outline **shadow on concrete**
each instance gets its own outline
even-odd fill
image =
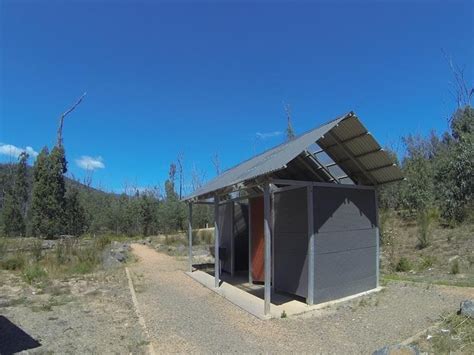
[[[246,292],[263,300],[264,300],[264,286],[263,282],[256,282],[251,285],[248,281],[248,271],[243,272],[236,272],[234,276],[232,276],[226,272],[221,273],[221,277],[219,285],[220,287],[224,281],[225,282]],[[275,305],[281,305],[294,300],[304,303],[306,303],[305,298],[279,290],[272,290],[271,295],[271,303]],[[198,264],[192,266],[197,270],[205,272],[210,276],[214,276],[214,264]]]
[[[42,345],[38,341],[33,338],[19,327],[17,326],[4,316],[0,316],[0,354],[4,355],[8,354],[12,354],[26,350],[36,348]]]

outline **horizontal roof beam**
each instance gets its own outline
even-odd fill
[[[339,180],[326,168],[324,164],[323,164],[312,154],[307,151],[304,152],[307,153],[308,153],[307,157],[323,170],[325,173],[330,179],[331,180],[337,183],[339,183]]]
[[[381,166],[369,169],[367,169],[368,172],[372,172],[395,166],[396,168],[396,164],[392,163],[390,164],[388,164]]]
[[[345,144],[357,139],[364,137],[368,135],[371,135],[371,133],[367,131],[364,131],[366,132],[351,137],[344,140],[340,140],[341,143]],[[322,151],[338,146],[338,143],[334,143],[325,147],[324,148]]]
[[[361,172],[375,185],[377,185],[377,182],[375,178],[369,173],[368,173],[364,167],[359,161],[339,139],[339,138],[334,135],[330,130],[327,134],[335,140],[339,145],[344,152],[354,163]]]
[[[358,159],[359,159],[367,156],[373,154],[377,153],[384,150],[383,148],[378,148],[374,150],[373,150],[363,153],[356,155],[353,156]],[[342,159],[336,162],[339,164],[344,163],[351,160],[350,158],[344,158],[346,159]]]

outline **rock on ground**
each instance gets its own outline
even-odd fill
[[[471,318],[474,318],[474,301],[472,300],[465,300],[461,302],[460,310],[460,314]]]
[[[380,349],[375,351],[372,355],[416,355],[420,354],[419,350],[415,347],[414,346],[397,344],[397,345],[384,346],[384,347]]]

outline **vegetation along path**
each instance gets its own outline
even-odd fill
[[[453,313],[458,309],[460,301],[474,294],[473,288],[453,288],[392,282],[380,293],[337,306],[313,312],[299,317],[262,321],[248,314],[185,275],[186,262],[158,252],[146,246],[133,244],[133,251],[140,260],[130,267],[140,309],[145,319],[154,349],[157,353],[170,352],[288,352],[293,351],[304,352],[317,351],[334,353],[372,351],[386,345],[400,342],[436,323],[442,313],[447,312]]]

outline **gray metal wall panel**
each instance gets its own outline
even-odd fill
[[[366,291],[376,287],[376,209],[373,189],[369,190],[338,187],[325,187],[317,186],[314,190],[314,213],[316,234],[315,247],[315,285],[314,296],[315,302],[319,303]]]
[[[374,201],[374,191],[370,190],[349,188],[333,187],[315,187],[315,194],[317,194],[315,206],[315,229],[319,232],[328,232],[374,228],[376,225],[376,213]]]
[[[219,221],[220,243],[220,247],[225,249],[225,255],[220,255],[222,262],[222,270],[227,272],[231,272],[231,248],[232,226],[232,203],[227,203],[219,206]]]
[[[334,232],[319,233],[315,241],[316,255],[328,253],[341,252],[345,250],[349,250],[367,247],[376,247],[376,233],[375,228],[372,229],[349,230]]]
[[[274,273],[275,277],[273,281],[275,289],[298,295],[303,297],[307,297],[307,253],[308,247],[307,214],[306,187],[282,192],[274,194],[274,211]]]

